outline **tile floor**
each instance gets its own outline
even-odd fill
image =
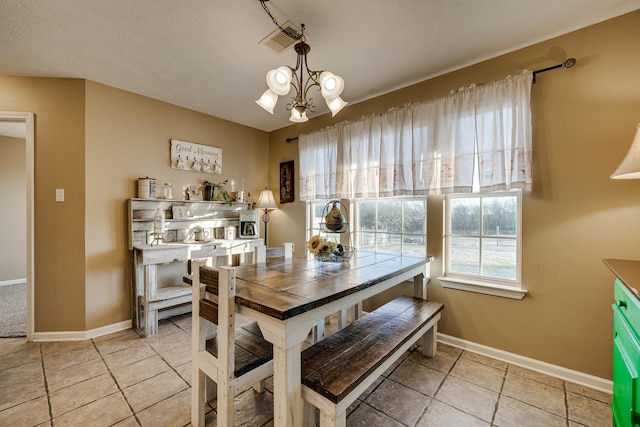
[[[190,373],[191,363],[190,334],[191,322],[188,314],[161,321],[158,336],[142,339],[133,329],[82,342],[26,343],[24,339],[0,339],[0,426],[155,426],[190,426]],[[437,357],[429,360],[416,351],[409,352],[351,406],[347,426],[475,427],[484,426],[544,427],[612,426],[609,395],[445,345],[439,344]],[[236,397],[236,426],[272,426],[272,383],[268,382],[266,392],[260,395],[250,390]],[[207,416],[207,426],[216,426],[215,402],[211,402],[211,408]]]

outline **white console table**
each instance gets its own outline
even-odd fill
[[[216,240],[204,243],[174,243],[155,245],[137,245],[133,247],[134,257],[134,275],[135,289],[133,313],[135,327],[144,329],[145,336],[157,334],[159,315],[159,310],[191,303],[191,286],[183,283],[181,275],[176,281],[177,283],[168,286],[158,287],[158,265],[179,261],[187,261],[192,259],[207,258],[216,259],[220,257],[225,257],[224,264],[232,264],[232,258],[235,254],[240,256],[240,263],[244,262],[247,255],[252,256],[255,247],[263,245],[263,241],[259,239],[237,240]]]
[[[128,205],[129,229],[129,248],[132,252],[133,259],[132,312],[134,327],[143,329],[146,336],[157,334],[161,310],[182,306],[188,307],[191,301],[191,286],[184,283],[182,274],[175,278],[171,284],[159,287],[158,272],[159,265],[177,262],[186,262],[192,259],[209,258],[214,265],[220,263],[232,265],[234,256],[240,257],[239,262],[244,262],[247,254],[252,255],[256,246],[264,245],[261,239],[244,239],[224,240],[224,227],[238,227],[239,212],[250,210],[253,204],[249,202],[228,204],[223,202],[141,199],[130,199]],[[158,244],[153,239],[153,216],[157,208],[161,208],[165,214],[166,229],[165,239]],[[213,239],[200,242],[185,242],[191,228],[201,226]],[[183,206],[186,216],[178,218],[173,217],[173,206]]]

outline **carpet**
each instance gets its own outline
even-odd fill
[[[0,286],[0,337],[15,337],[26,336],[26,283],[15,284]]]

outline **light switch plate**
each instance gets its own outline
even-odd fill
[[[55,196],[56,203],[57,202],[64,202],[64,189],[56,189]]]

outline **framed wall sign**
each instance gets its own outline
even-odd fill
[[[171,168],[185,170],[218,174],[222,174],[222,149],[205,145],[172,139],[171,142],[171,155],[170,160],[171,164]]]
[[[280,163],[280,203],[286,203],[294,201],[294,161],[288,161]]]

